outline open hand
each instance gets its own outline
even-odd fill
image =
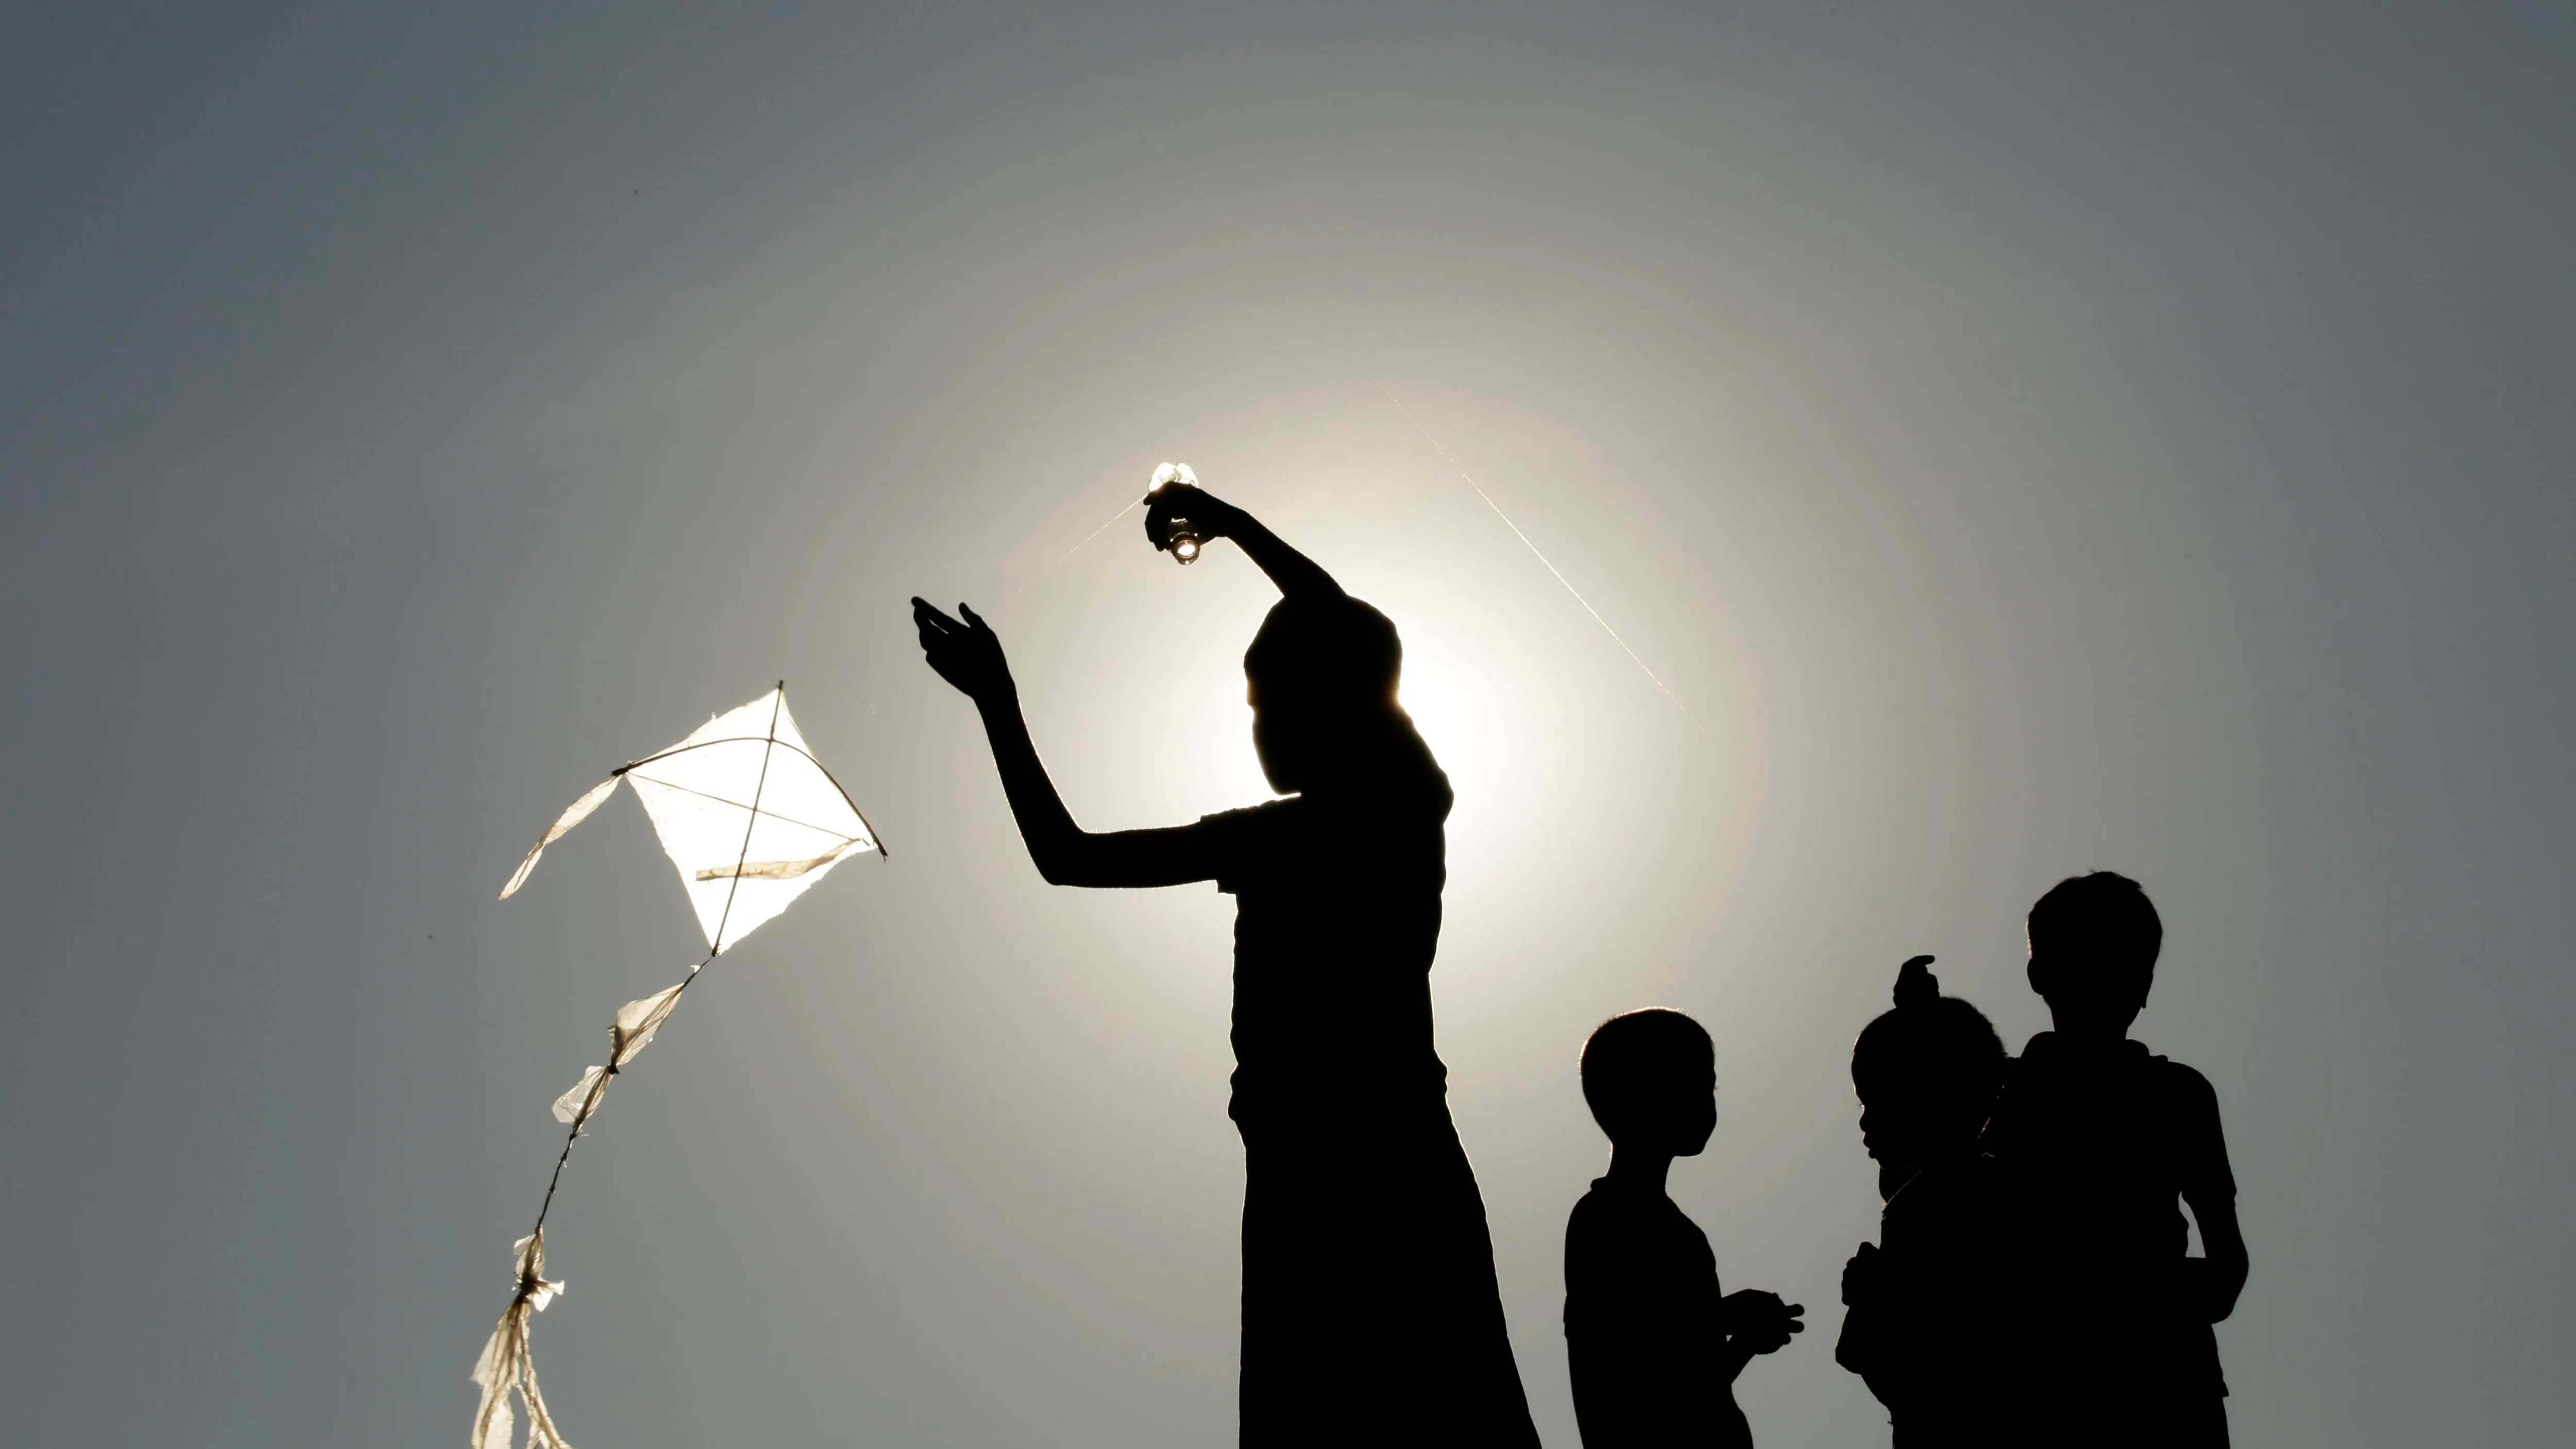
[[[1015,698],[1016,688],[997,636],[981,617],[961,602],[959,612],[963,619],[952,618],[917,596],[912,599],[913,614],[927,663],[948,683],[978,703]]]
[[[1167,483],[1146,496],[1145,532],[1148,540],[1157,550],[1169,550],[1174,519],[1186,519],[1201,540],[1232,536],[1238,523],[1245,517],[1241,510],[1188,483]]]
[[[1784,1303],[1777,1294],[1763,1290],[1743,1290],[1729,1295],[1723,1300],[1730,1326],[1729,1337],[1733,1343],[1756,1354],[1769,1354],[1785,1346],[1793,1335],[1804,1331],[1803,1305]]]

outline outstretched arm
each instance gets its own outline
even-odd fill
[[[912,610],[927,661],[942,678],[975,701],[1014,816],[1040,875],[1052,884],[1098,887],[1140,887],[1172,885],[1211,878],[1214,872],[1203,845],[1204,828],[1198,825],[1096,834],[1080,829],[1049,779],[1027,728],[1001,646],[985,621],[961,603],[961,618],[952,618],[915,596]]]
[[[1327,572],[1278,537],[1247,512],[1189,484],[1174,483],[1148,494],[1145,525],[1148,539],[1159,549],[1169,548],[1172,519],[1187,519],[1202,538],[1230,537],[1264,571],[1288,600],[1339,599],[1345,594]]]

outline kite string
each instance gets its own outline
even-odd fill
[[[778,742],[775,735],[777,721],[783,709],[785,681],[778,683],[761,766],[755,785],[744,840],[708,955],[692,966],[673,996],[671,1008],[663,1013],[664,1023],[676,1010],[677,1003],[702,972],[720,954],[732,905],[738,892],[759,816],[759,805],[765,789],[766,771]],[[555,1198],[565,1166],[585,1123],[582,1113],[576,1113],[554,1168],[532,1232],[541,1232]],[[608,1069],[613,1072],[617,1068],[613,1060]]]
[[[1119,512],[1014,590],[1011,596],[1015,599],[1120,521],[1141,504],[1143,499],[1125,505]]]

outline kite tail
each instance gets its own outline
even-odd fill
[[[511,1449],[516,1423],[510,1400],[515,1393],[528,1418],[526,1449],[571,1449],[553,1420],[537,1383],[530,1342],[531,1321],[563,1290],[563,1283],[544,1278],[544,1230],[574,1146],[600,1107],[609,1083],[653,1040],[687,990],[723,950],[734,904],[744,879],[793,879],[825,870],[847,850],[848,842],[820,859],[752,864],[749,859],[784,710],[784,681],[778,687],[737,861],[729,870],[698,872],[697,879],[723,878],[730,883],[705,956],[674,986],[622,1005],[611,1025],[612,1049],[607,1064],[588,1068],[579,1082],[553,1103],[553,1115],[569,1125],[531,1233],[514,1244],[515,1291],[469,1377],[483,1392],[469,1435],[470,1449]],[[564,812],[525,859],[502,893],[504,900],[523,884],[547,845],[586,819],[634,767],[630,765],[587,793]]]

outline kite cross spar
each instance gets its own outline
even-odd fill
[[[784,706],[784,681],[770,693],[721,715],[665,750],[620,767],[564,810],[499,893],[505,901],[523,887],[545,850],[595,812],[623,781],[634,789],[688,892],[708,947],[678,984],[621,1006],[610,1026],[609,1062],[592,1066],[551,1108],[568,1131],[531,1233],[514,1244],[514,1293],[469,1377],[483,1391],[468,1441],[473,1449],[512,1449],[515,1423],[509,1397],[516,1392],[528,1416],[527,1449],[568,1449],[540,1394],[529,1346],[530,1323],[565,1287],[545,1278],[544,1228],[573,1145],[601,1106],[608,1085],[653,1039],[706,964],[786,908],[846,857],[884,847],[843,788],[813,754]]]

